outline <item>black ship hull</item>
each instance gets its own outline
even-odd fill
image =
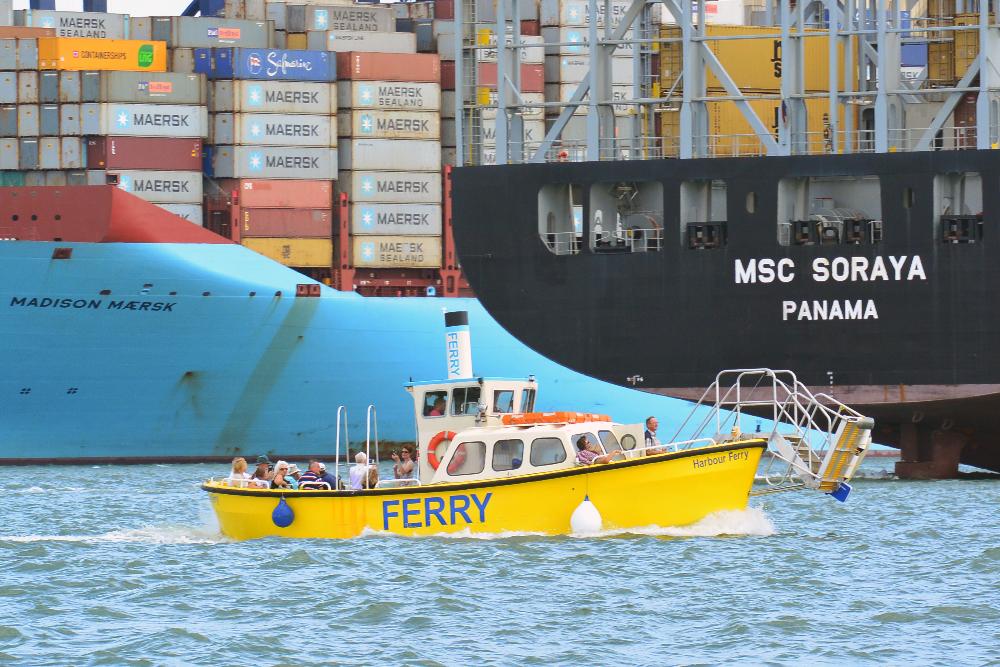
[[[574,369],[611,382],[689,399],[710,383],[719,369],[749,367],[792,368],[807,385],[823,388],[878,419],[877,441],[901,447],[910,475],[940,476],[958,461],[1000,471],[1000,320],[995,293],[1000,287],[1000,233],[992,222],[1000,213],[1000,154],[993,150],[854,155],[540,164],[466,168],[454,171],[453,199],[456,243],[464,270],[480,301],[505,328],[537,351]],[[855,210],[848,217],[826,214],[840,206]],[[562,222],[568,210],[576,221]]]

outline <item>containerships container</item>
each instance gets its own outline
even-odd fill
[[[38,42],[39,66],[43,69],[90,70],[112,70],[161,72],[167,70],[167,56],[165,43],[158,41],[87,39],[85,38],[60,38],[40,38]]]

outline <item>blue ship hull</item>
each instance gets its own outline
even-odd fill
[[[561,367],[524,346],[498,325],[474,299],[367,298],[322,287],[318,297],[296,297],[296,286],[312,280],[238,245],[179,243],[87,243],[21,241],[0,243],[0,369],[0,462],[209,460],[237,455],[330,456],[335,448],[337,405],[347,406],[351,441],[364,441],[366,406],[375,404],[381,441],[414,441],[412,401],[402,386],[410,380],[436,379],[445,375],[443,310],[469,310],[475,374],[516,377],[534,374],[540,382],[538,409],[570,409],[613,414],[617,420],[638,421],[653,413],[668,424],[688,412],[686,403],[604,383]],[[73,248],[70,259],[52,259],[56,248]]]

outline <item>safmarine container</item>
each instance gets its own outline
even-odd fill
[[[439,83],[441,78],[441,60],[436,54],[415,54],[404,56],[388,53],[378,53],[350,52],[337,54],[337,69],[340,79],[374,81],[394,81]]]
[[[366,139],[354,138],[341,141],[339,145],[339,155],[341,168],[346,170],[425,171],[440,171],[441,146],[439,141],[395,139]]]
[[[100,118],[101,134],[130,136],[195,137],[207,137],[207,110],[205,106],[154,104],[101,104],[100,109]]]
[[[224,179],[216,182],[226,194],[235,194],[239,205],[246,208],[286,208],[324,209],[332,207],[332,183],[328,180],[268,180],[246,179],[240,180]]]
[[[144,71],[153,72],[161,72],[167,70],[167,56],[165,43],[157,41],[96,39],[79,38],[40,38],[38,42],[39,64],[42,69]]]
[[[325,267],[331,267],[333,260],[333,251],[332,240],[315,238],[260,238],[250,237],[242,240],[242,245],[287,266],[310,268]]]
[[[84,100],[119,103],[145,103],[195,105],[204,105],[207,99],[205,78],[201,75],[169,72],[156,73],[136,72],[100,72],[96,79],[87,72],[83,73],[85,97],[93,96],[96,85],[96,98]]]
[[[90,12],[76,12],[29,9],[15,12],[15,22],[20,25],[54,29],[58,37],[81,38],[128,39],[127,29],[129,16],[121,14]]]
[[[158,203],[201,203],[203,193],[203,174],[199,171],[109,170],[105,170],[110,183],[117,177],[118,187],[147,201]]]
[[[186,47],[191,48],[225,46],[233,46],[259,48],[270,48],[270,31],[266,21],[258,21],[205,17],[153,17],[152,22],[152,39],[157,40],[165,40],[170,47]]]
[[[327,51],[311,50],[234,48],[230,49],[213,49],[209,55],[200,50],[196,51],[197,71],[204,71],[204,63],[207,59],[211,66],[206,73],[212,79],[238,79],[330,82],[336,81],[336,62]]]
[[[203,226],[203,210],[201,204],[185,204],[157,203],[159,207],[199,226]]]
[[[337,190],[347,194],[350,201],[358,203],[382,202],[389,203],[440,203],[442,196],[442,185],[441,174],[437,172],[365,171],[341,171]]]
[[[336,112],[338,96],[336,87],[329,83],[306,82],[220,80],[212,83],[212,105],[215,112],[249,112],[319,114],[331,114]]]
[[[439,83],[418,83],[391,81],[342,81],[337,84],[337,101],[340,108],[369,109],[406,109],[416,111],[436,111],[441,109],[441,92]]]
[[[353,259],[355,267],[372,268],[434,268],[441,266],[441,237],[369,236],[354,236],[352,241]]]
[[[301,237],[330,238],[332,233],[332,210],[328,208],[320,209],[288,208],[265,208],[255,209],[245,208],[240,210],[240,233],[242,237]]]
[[[311,31],[347,31],[392,32],[396,29],[393,8],[388,6],[357,4],[346,4],[342,6],[318,6],[307,3],[289,3],[287,7],[286,28],[287,32],[300,33]]]
[[[273,146],[215,146],[212,152],[213,175],[220,178],[316,179],[336,179],[338,167],[338,150],[329,148]]]
[[[87,166],[92,169],[127,170],[139,169],[150,170],[193,171],[200,170],[202,166],[202,140],[189,138],[96,136],[88,138],[86,148]]]
[[[344,111],[337,114],[337,129],[340,136],[398,139],[440,139],[440,115],[434,112],[389,110],[364,110],[362,111]]]
[[[319,32],[308,32],[307,44],[310,49],[323,50],[334,52],[377,52],[387,54],[416,54],[416,37],[414,33],[396,32],[331,31]]]
[[[220,113],[213,116],[213,126],[212,143],[219,144],[333,147],[337,146],[337,134],[334,130],[332,117],[328,115],[288,114],[265,113],[261,114],[243,113],[234,114]]]
[[[441,205],[437,203],[359,203],[350,206],[351,233],[358,235],[387,235],[406,236],[437,235],[441,233],[442,223]]]

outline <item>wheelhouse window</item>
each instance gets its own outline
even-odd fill
[[[499,440],[494,444],[492,458],[492,467],[494,471],[507,471],[519,469],[523,461],[524,442],[518,439],[509,439],[507,440]]]
[[[702,250],[720,248],[727,244],[727,189],[725,181],[717,179],[699,179],[682,182],[680,193],[680,232],[682,245],[693,250]]]
[[[663,187],[660,182],[640,181],[617,182],[593,184],[590,189],[590,248],[595,253],[640,252],[661,251],[663,239]]]
[[[605,452],[610,452],[620,448],[618,440],[614,433],[608,430],[601,430],[598,434],[600,438],[602,446],[604,447]]]
[[[570,255],[579,253],[583,231],[583,187],[576,184],[550,184],[542,187],[538,195],[538,226],[540,238],[549,251],[557,255]]]
[[[599,450],[603,448],[602,442],[592,433],[588,432],[578,433],[572,436],[571,442],[575,448],[578,448],[578,443],[581,437],[586,439],[588,445],[592,446],[596,446]],[[603,452],[607,454],[607,451]]]
[[[631,450],[635,449],[636,445],[636,440],[634,436],[630,434],[624,434],[621,440],[621,448],[624,450]]]
[[[495,413],[512,413],[514,408],[514,390],[498,390],[494,392],[493,411]]]
[[[532,441],[530,451],[530,462],[532,466],[539,467],[557,464],[565,461],[567,457],[565,448],[561,439],[557,438],[539,438]]]
[[[536,393],[534,389],[526,389],[522,392],[521,399],[520,413],[525,413],[532,412],[534,408],[535,395]]]
[[[883,229],[880,179],[876,176],[826,176],[822,177],[790,177],[779,180],[777,209],[778,219],[778,240],[781,245],[872,245],[882,242]]]
[[[450,476],[459,476],[479,474],[484,470],[486,457],[486,446],[484,442],[463,442],[458,445],[448,465],[447,471]]]
[[[452,393],[452,415],[473,415],[477,413],[482,389],[478,386],[460,387],[455,388]]]
[[[422,413],[424,417],[437,417],[446,415],[447,391],[432,391],[425,393]]]

